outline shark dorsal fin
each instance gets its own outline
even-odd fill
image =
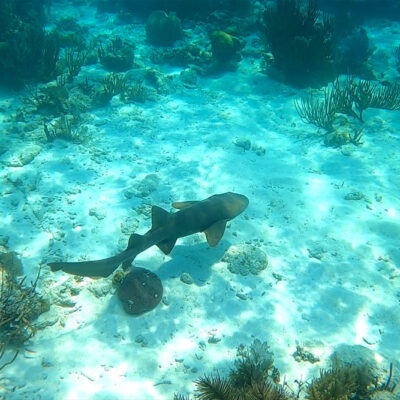
[[[176,239],[166,240],[165,240],[156,244],[159,249],[165,254],[169,254],[172,250],[175,244],[177,239],[175,238]]]
[[[194,204],[198,203],[198,201],[188,201],[184,202],[176,202],[172,203],[172,207],[176,209],[183,209],[192,206]]]
[[[208,243],[210,247],[212,247],[216,246],[221,239],[224,233],[227,221],[225,220],[220,220],[213,224],[204,231]]]
[[[152,226],[151,230],[155,230],[161,226],[165,225],[170,215],[167,211],[162,208],[157,206],[153,206],[152,209]]]

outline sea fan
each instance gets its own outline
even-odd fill
[[[269,351],[268,343],[255,339],[250,347],[242,345],[238,347],[237,356],[238,357],[235,361],[235,368],[231,372],[229,378],[235,388],[244,388],[250,386],[255,382],[256,383],[265,382],[268,376],[268,372],[273,368],[273,353]]]
[[[356,379],[357,377],[355,368],[335,367],[328,370],[320,370],[320,377],[313,380],[307,389],[308,399],[313,400],[345,400],[350,399],[352,394],[356,393],[357,386]]]
[[[220,376],[217,372],[216,374],[202,377],[195,381],[196,387],[196,399],[203,400],[241,400],[238,391],[231,385],[230,381],[220,377]]]
[[[251,388],[244,394],[243,399],[248,400],[288,400],[289,398],[285,390],[280,386],[265,382],[258,382],[252,384]]]

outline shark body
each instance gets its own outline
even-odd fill
[[[173,248],[178,238],[184,237],[199,232],[204,232],[208,243],[211,247],[215,246],[223,236],[227,222],[240,214],[247,208],[249,201],[246,196],[230,192],[218,194],[201,201],[176,202],[171,205],[180,211],[170,213],[157,206],[152,206],[152,228],[143,235],[131,234],[126,250],[114,256],[100,260],[80,262],[54,262],[48,264],[52,271],[62,270],[71,274],[90,277],[107,277],[117,269],[119,265],[129,266],[138,254],[156,244],[165,254],[169,254]]]

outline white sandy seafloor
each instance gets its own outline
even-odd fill
[[[42,264],[40,292],[52,297],[52,310],[40,316],[38,323],[50,325],[40,330],[24,346],[16,361],[0,372],[0,399],[171,399],[174,392],[193,393],[195,378],[213,371],[229,372],[239,343],[250,344],[255,337],[268,342],[282,377],[295,389],[294,379],[305,380],[318,375],[320,368],[329,367],[331,354],[336,351],[351,359],[374,360],[383,379],[387,377],[390,362],[395,363],[395,379],[399,380],[400,339],[400,199],[400,112],[366,110],[363,146],[339,149],[325,148],[316,128],[300,121],[292,102],[301,93],[269,79],[250,58],[242,60],[237,71],[199,80],[198,89],[177,88],[176,92],[141,105],[123,105],[116,97],[108,107],[93,111],[87,124],[93,139],[81,144],[57,140],[51,144],[4,124],[2,137],[10,148],[1,157],[0,235],[9,236],[8,247],[19,254],[29,279],[33,279]],[[210,249],[201,233],[179,240],[169,257],[154,247],[136,257],[135,265],[154,271],[163,281],[165,300],[153,311],[135,318],[125,313],[108,279],[78,281],[63,272],[51,273],[45,263],[59,258],[68,261],[104,258],[124,249],[130,232],[145,233],[150,227],[150,205],[157,205],[169,209],[173,201],[201,199],[230,190],[246,195],[251,200],[247,210],[231,222],[219,246]],[[256,246],[268,255],[269,267],[256,276],[233,275],[221,259],[230,247],[245,244]],[[400,34],[388,22],[387,28],[378,27],[371,38],[377,46],[384,39],[388,56]],[[7,161],[32,144],[41,146],[40,152],[24,167],[8,167]],[[319,363],[296,362],[292,355],[297,343],[321,358]],[[254,149],[246,151],[235,144],[236,139],[249,139]],[[179,279],[187,271],[195,282],[189,286]],[[16,100],[3,95],[3,111]],[[360,192],[359,200],[346,200],[346,194]]]

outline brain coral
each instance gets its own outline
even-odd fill
[[[149,17],[146,24],[146,35],[147,39],[151,44],[159,46],[172,46],[176,40],[182,39],[183,32],[180,19],[176,15],[172,14],[168,14],[161,10],[155,10]]]
[[[238,274],[245,276],[251,274],[255,275],[259,274],[262,270],[266,269],[268,265],[268,258],[266,254],[259,248],[253,245],[249,244],[240,244],[236,246],[231,246],[227,251],[222,258],[222,261],[228,263],[228,267],[229,271],[233,273]]]

